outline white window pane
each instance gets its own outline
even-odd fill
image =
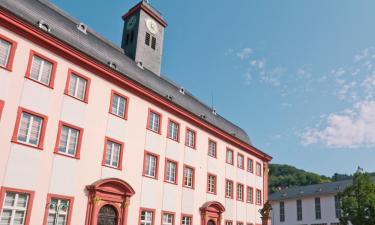
[[[18,133],[18,137],[17,140],[22,142],[26,142],[27,140],[28,133],[30,125],[31,119],[31,115],[27,113],[22,113],[22,115],[19,129]]]
[[[11,221],[12,215],[12,210],[10,210],[4,209],[2,212],[0,222],[1,225],[9,225]]]
[[[72,96],[75,96],[75,92],[77,85],[78,81],[78,77],[72,74],[70,77],[68,90],[68,94]]]
[[[30,78],[35,80],[39,81],[39,76],[42,66],[42,61],[43,61],[40,57],[34,56],[33,55],[32,62],[30,73]]]
[[[25,212],[23,211],[16,211],[13,221],[13,224],[16,225],[23,225],[24,223],[25,216]]]
[[[33,122],[31,128],[29,143],[36,145],[37,145],[39,141],[40,133],[42,125],[42,118],[33,116]]]
[[[47,85],[50,83],[50,79],[52,74],[52,70],[53,66],[52,63],[46,61],[42,61],[44,62],[43,64],[43,68],[41,72],[40,78],[40,82],[41,82]]]
[[[18,194],[17,207],[26,208],[28,199],[28,196],[24,194]]]
[[[15,198],[16,194],[15,193],[11,193],[7,192],[6,194],[5,203],[4,201],[4,206],[14,206],[15,204]]]
[[[76,97],[82,100],[84,99],[85,95],[86,84],[86,80],[85,80],[81,78],[79,78],[78,88],[77,89],[77,93]]]
[[[4,66],[3,67],[7,66],[9,58],[9,56],[11,48],[11,44],[9,42],[0,39],[0,66]]]

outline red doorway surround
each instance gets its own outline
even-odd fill
[[[215,225],[221,225],[222,214],[225,210],[224,206],[219,202],[215,201],[209,201],[211,202],[207,202],[200,208],[201,216],[201,225],[207,225],[208,221],[212,220],[213,221],[215,222]]]
[[[127,225],[127,219],[128,207],[130,203],[130,199],[135,193],[132,187],[124,181],[116,178],[111,178],[98,181],[91,185],[86,186],[88,193],[88,201],[86,217],[86,221],[85,225],[97,225],[97,221],[99,212],[101,208],[106,205],[110,205],[114,207],[117,211],[118,219],[117,225]]]

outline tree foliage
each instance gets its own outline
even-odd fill
[[[353,184],[349,186],[341,193],[339,195],[341,199],[342,207],[342,216],[339,221],[344,225],[348,225],[350,221],[352,225],[375,225],[375,184],[371,178],[370,174],[358,171],[353,177]]]

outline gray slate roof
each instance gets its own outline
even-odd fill
[[[352,184],[352,180],[345,180],[343,181],[331,182],[313,185],[302,186],[289,188],[272,194],[269,196],[269,200],[272,201],[278,201],[282,200],[295,199],[307,197],[327,195],[333,195],[344,190],[348,185]],[[372,177],[373,181],[375,181],[375,177]]]
[[[68,15],[63,11],[51,3],[45,0],[0,0],[0,7],[10,12],[19,18],[37,27],[39,21],[43,21],[49,25],[51,35],[85,54],[106,65],[111,61],[117,65],[116,70],[129,79],[133,80],[163,97],[169,96],[173,96],[173,103],[187,110],[196,116],[205,115],[205,121],[246,143],[251,145],[250,139],[246,132],[240,128],[219,115],[214,115],[209,107],[201,102],[187,91],[184,95],[179,92],[180,86],[173,83],[165,77],[157,75],[147,70],[139,68],[135,62],[125,55],[123,49],[110,42],[88,27],[87,31],[87,35],[78,30],[77,25],[81,22]]]

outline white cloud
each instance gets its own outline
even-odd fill
[[[355,104],[352,108],[347,110],[342,113],[334,113],[328,116],[322,128],[309,128],[302,136],[302,145],[308,145],[320,143],[328,147],[339,148],[350,148],[371,147],[375,147],[375,101],[366,101]]]
[[[242,60],[249,58],[252,53],[253,53],[253,49],[248,47],[247,47],[245,48],[244,48],[239,52],[237,54],[238,57]]]
[[[268,83],[274,86],[279,86],[281,83],[281,79],[284,74],[285,74],[286,70],[285,68],[281,67],[276,67],[271,70],[271,71],[263,73],[263,74],[261,77],[261,81]]]

